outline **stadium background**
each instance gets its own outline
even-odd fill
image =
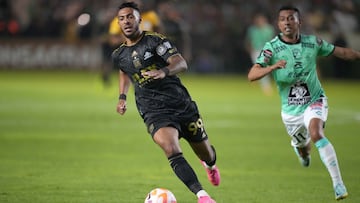
[[[0,203],[11,203],[138,203],[143,201],[147,192],[156,187],[165,187],[172,191],[180,203],[197,202],[195,198],[175,176],[159,148],[151,140],[136,110],[133,93],[128,93],[128,109],[125,117],[116,114],[115,107],[118,99],[117,74],[113,74],[113,83],[105,88],[101,80],[102,53],[101,45],[106,35],[108,25],[121,1],[117,0],[0,0]],[[217,148],[222,179],[220,187],[211,186],[201,165],[189,146],[181,140],[184,153],[207,190],[219,203],[239,202],[254,203],[277,203],[281,202],[302,203],[324,203],[335,202],[330,180],[314,146],[311,167],[305,169],[301,167],[291,147],[279,114],[280,107],[278,95],[265,96],[257,83],[250,83],[246,78],[246,73],[251,64],[244,46],[245,29],[250,25],[252,12],[261,10],[274,20],[273,16],[281,3],[293,3],[301,8],[307,20],[303,31],[318,34],[331,42],[335,39],[337,31],[342,31],[350,47],[359,50],[359,1],[337,0],[295,1],[263,0],[239,1],[191,0],[172,1],[191,35],[191,50],[190,71],[180,76],[200,108],[208,134]],[[343,203],[360,203],[360,166],[359,129],[360,123],[359,62],[351,62],[336,68],[334,58],[319,59],[323,86],[329,99],[330,110],[326,130],[327,136],[335,145],[343,176],[350,195]],[[161,1],[144,0],[145,6],[160,12]],[[336,27],[333,15],[337,16],[339,23]],[[91,18],[87,25],[87,16],[82,13],[88,13]]]
[[[106,35],[109,23],[116,12],[116,8],[122,2],[118,0],[50,0],[0,0],[0,69],[83,69],[100,70],[103,59],[101,52],[101,43]],[[258,0],[231,0],[227,1],[209,0],[192,1],[188,0],[174,0],[170,1],[175,7],[174,12],[178,13],[190,36],[191,44],[190,71],[202,73],[246,73],[251,65],[251,60],[245,48],[245,40],[246,30],[251,23],[252,15],[256,12],[262,12],[268,16],[274,25],[276,12],[280,5],[290,3],[299,7],[304,18],[303,32],[316,34],[330,42],[334,42],[340,38],[348,46],[355,49],[360,49],[360,1],[356,0],[297,0],[293,1],[279,0],[270,0],[266,1]],[[328,60],[319,59],[321,73],[324,77],[360,79],[359,62],[339,62],[332,58]],[[160,8],[163,0],[145,0],[144,9],[154,9],[162,18],[164,15]]]

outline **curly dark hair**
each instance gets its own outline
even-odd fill
[[[140,10],[137,4],[133,2],[124,2],[126,3],[122,3],[119,7],[118,9],[121,10],[119,9],[127,8],[131,8],[137,10],[139,13],[140,11]]]
[[[284,10],[291,10],[297,12],[300,17],[300,12],[298,8],[294,6],[290,5],[284,5],[286,6],[281,6],[278,11],[279,13]]]

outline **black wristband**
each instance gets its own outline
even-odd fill
[[[119,101],[121,99],[122,100],[126,100],[126,96],[127,98],[126,94],[120,94],[119,97]]]
[[[168,68],[165,67],[161,69],[165,74],[167,77],[169,75],[170,71]]]

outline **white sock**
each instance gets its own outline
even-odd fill
[[[209,196],[209,194],[204,190],[199,190],[201,191],[197,192],[196,196],[199,198],[203,196]]]
[[[315,145],[317,147],[322,161],[326,167],[327,168],[332,180],[334,187],[337,183],[344,184],[343,183],[339,167],[335,150],[333,146],[329,141],[327,138],[322,138],[322,139],[316,142]]]

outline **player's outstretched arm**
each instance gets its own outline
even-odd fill
[[[339,58],[341,58],[345,60],[359,60],[360,58],[360,52],[349,48],[340,47],[336,45],[333,54],[333,55]]]

